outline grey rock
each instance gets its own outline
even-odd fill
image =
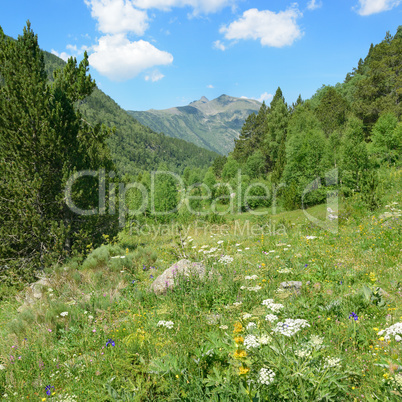
[[[152,284],[150,290],[158,295],[165,294],[167,290],[175,286],[175,278],[179,275],[188,277],[192,275],[195,275],[202,279],[205,277],[206,271],[206,267],[202,263],[192,262],[186,259],[182,259],[167,269],[159,276],[155,280]],[[213,275],[212,270],[209,276]]]
[[[27,308],[32,305],[38,300],[42,299],[45,292],[47,288],[51,287],[51,283],[49,279],[45,277],[43,277],[36,282],[31,284],[15,298],[19,301],[23,303],[16,311],[21,312]]]
[[[280,283],[280,286],[285,289],[295,289],[300,290],[302,287],[302,282],[300,281],[287,281],[289,282],[284,282]]]
[[[285,289],[297,295],[299,295],[301,294],[302,282],[300,281],[286,281],[288,282],[284,282],[280,283],[280,288]]]

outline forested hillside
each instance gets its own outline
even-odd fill
[[[317,177],[321,178],[321,184],[325,185],[325,177],[332,169],[337,168],[343,195],[350,195],[357,192],[366,193],[368,198],[374,197],[376,185],[375,170],[381,166],[399,164],[402,150],[402,125],[401,121],[402,109],[402,25],[394,36],[388,33],[383,41],[375,46],[371,45],[367,58],[359,60],[358,67],[346,75],[345,81],[334,86],[322,86],[311,99],[304,101],[300,97],[294,105],[287,104],[279,87],[270,105],[263,104],[258,113],[250,115],[243,126],[241,134],[225,165],[216,170],[227,180],[231,180],[238,168],[242,168],[244,174],[243,179],[247,182],[254,179],[265,179],[274,184],[283,183],[282,193],[284,205],[289,209],[300,207],[304,190],[308,184]],[[324,201],[326,192],[319,189],[307,197],[309,202],[314,204]],[[369,202],[375,205],[375,200],[371,198]],[[217,159],[215,166],[223,161]]]
[[[111,98],[95,87],[91,95],[85,99],[80,101],[79,107],[84,117],[91,125],[104,124],[110,128],[115,128],[115,132],[107,141],[110,148],[113,160],[120,175],[127,174],[134,175],[142,171],[157,169],[160,163],[164,162],[171,171],[182,172],[186,166],[204,167],[210,164],[218,154],[197,146],[192,143],[176,138],[172,138],[153,131],[130,116]],[[65,65],[64,61],[48,52],[44,52],[46,69],[50,80],[55,70],[61,68]]]

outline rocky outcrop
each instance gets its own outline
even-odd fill
[[[184,276],[189,277],[192,275],[198,276],[200,279],[204,279],[206,272],[206,267],[202,263],[196,262],[192,262],[186,259],[182,259],[167,269],[159,276],[155,280],[152,284],[150,290],[158,295],[165,294],[167,290],[173,288],[175,285],[175,278],[178,276]],[[212,271],[209,276],[213,275]]]

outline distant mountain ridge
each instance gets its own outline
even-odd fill
[[[85,119],[92,125],[99,123],[115,128],[115,132],[107,141],[116,168],[121,177],[125,174],[136,175],[142,171],[156,170],[160,163],[165,163],[170,171],[182,172],[186,166],[198,167],[202,168],[210,165],[218,155],[205,147],[201,148],[190,142],[178,138],[174,138],[155,132],[127,114],[116,102],[96,87],[91,95],[79,103],[79,108]],[[54,71],[64,67],[66,63],[58,57],[44,50],[44,58],[49,80],[52,80]]]
[[[222,95],[217,98],[210,101],[204,96],[186,106],[175,107],[163,110],[159,110],[151,109],[147,111],[127,111],[131,116],[154,131],[163,133],[171,137],[180,138],[193,143],[204,148],[226,155],[234,149],[234,139],[238,138],[242,127],[246,119],[251,113],[260,111],[261,103],[256,100],[232,97],[227,95]]]

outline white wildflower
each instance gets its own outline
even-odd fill
[[[327,357],[326,360],[326,364],[325,362],[324,368],[331,368],[338,367],[340,366],[341,358],[333,358]]]
[[[255,348],[259,348],[260,344],[256,336],[254,335],[247,335],[244,339],[244,343],[243,343],[246,349]]]
[[[381,336],[385,333],[384,339],[388,341],[389,340],[391,339],[391,336],[394,336],[394,338],[398,343],[401,339],[402,331],[402,322],[399,322],[384,330],[379,331],[377,335]],[[397,340],[397,335],[398,337],[399,340]]]
[[[95,318],[91,315],[89,315],[88,318],[89,320],[93,320]]]
[[[225,256],[222,256],[219,260],[220,263],[224,263],[227,264],[233,262],[234,258],[228,255],[223,255]]]
[[[237,306],[236,307],[241,305],[242,304],[241,300],[240,302],[235,302],[234,301],[233,306]]]
[[[304,358],[310,356],[311,354],[311,350],[307,349],[299,349],[301,350],[296,350],[295,352],[296,356],[301,357],[299,358]]]
[[[252,291],[256,292],[260,290],[261,288],[261,286],[257,286],[259,285],[252,287],[248,287],[247,289],[248,291]]]
[[[64,312],[60,313],[60,316],[64,317],[68,315],[68,312]]]
[[[252,318],[252,314],[246,313],[244,313],[243,316],[243,320],[247,320],[251,318]]]
[[[292,271],[292,270],[288,268],[283,268],[285,269],[278,270],[278,273],[291,273]]]
[[[163,326],[169,329],[172,329],[174,325],[175,324],[171,321],[159,321],[157,325],[158,327]]]
[[[276,326],[273,330],[275,332],[289,337],[294,335],[295,334],[303,328],[307,327],[311,327],[310,326],[307,321],[308,320],[300,319],[287,319],[283,322],[278,322]]]
[[[220,240],[216,242],[218,243],[216,244],[221,244],[225,241],[222,240]]]
[[[273,382],[275,377],[275,373],[270,369],[266,368],[262,368],[259,373],[258,383],[265,385],[269,385]]]
[[[263,335],[261,335],[258,339],[259,343],[262,345],[266,345],[270,343],[271,343],[272,339],[269,335],[265,334]]]
[[[222,325],[218,327],[221,329],[226,330],[228,329],[228,326],[226,325]]]
[[[306,236],[306,239],[310,240],[315,239],[318,237],[316,236]]]
[[[278,316],[274,314],[268,314],[267,316],[266,314],[265,320],[270,321],[268,322],[273,322],[277,320],[278,320]]]
[[[284,305],[277,303],[277,304],[273,302],[273,299],[267,299],[262,302],[262,305],[264,305],[274,313],[278,313],[280,310],[284,308]]]
[[[251,330],[257,327],[257,326],[255,322],[251,322],[247,324],[246,328],[247,330]]]
[[[257,275],[253,275],[251,276],[247,276],[246,275],[245,280],[254,280],[258,279],[258,276]]]
[[[5,366],[1,364],[0,365],[0,370],[5,370]]]
[[[321,346],[323,344],[324,338],[316,335],[311,335],[310,341],[313,346],[316,347]]]
[[[401,388],[402,390],[402,373],[397,373],[392,377],[391,378],[391,383],[393,383],[394,387]]]

